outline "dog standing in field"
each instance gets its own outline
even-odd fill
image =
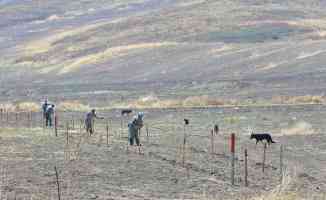
[[[132,110],[130,109],[123,109],[121,112],[121,114],[122,116],[131,114],[132,112]]]
[[[256,146],[258,142],[261,141],[266,140],[266,142],[270,145],[271,143],[275,143],[272,138],[270,134],[267,133],[255,134],[252,131],[250,138],[251,139],[256,139]]]

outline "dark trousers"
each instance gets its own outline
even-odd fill
[[[94,132],[93,128],[90,124],[90,126],[86,126],[86,132],[90,134],[91,136]]]
[[[139,132],[137,131],[133,132],[129,137],[129,143],[130,145],[134,145],[134,141],[135,141],[137,146],[141,145],[140,144],[139,136]]]
[[[46,123],[46,127],[52,127],[52,116],[50,114],[46,114],[45,117]]]

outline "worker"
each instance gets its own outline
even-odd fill
[[[104,119],[104,117],[98,117],[96,114],[96,110],[94,109],[92,109],[91,112],[87,113],[85,121],[86,132],[90,134],[91,136],[94,132],[94,126],[95,118],[100,119]]]
[[[133,119],[128,125],[128,137],[129,143],[130,145],[134,145],[134,141],[135,141],[137,146],[141,146],[139,138],[139,134],[140,130],[143,126],[143,121],[144,113],[140,112],[136,117],[135,115]]]
[[[48,106],[45,112],[46,127],[52,127],[52,118],[54,115],[54,109],[55,105],[51,104],[53,105]]]
[[[43,118],[45,119],[46,118],[45,114],[48,107],[49,106],[48,101],[46,98],[44,102],[42,105]]]

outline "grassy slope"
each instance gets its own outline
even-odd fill
[[[271,2],[249,1],[161,1],[161,5],[154,1],[76,1],[63,4],[60,0],[37,4],[41,10],[34,9],[37,2],[9,5],[0,9],[5,16],[1,24],[15,24],[20,33],[12,34],[14,48],[7,48],[5,42],[0,43],[4,53],[0,59],[1,65],[0,69],[10,75],[2,75],[1,80],[7,85],[0,92],[12,92],[11,97],[22,95],[13,89],[17,87],[16,79],[20,78],[24,84],[31,83],[31,98],[46,94],[51,96],[51,91],[76,98],[81,95],[75,92],[87,92],[97,90],[112,90],[121,95],[122,91],[141,90],[141,95],[153,92],[163,95],[187,96],[196,93],[222,96],[247,98],[268,97],[274,95],[320,94],[325,87],[324,74],[324,38],[326,25],[323,11],[324,5],[318,1],[313,1],[308,9],[304,1]],[[5,38],[7,33],[14,30],[5,26],[0,31],[0,38]],[[51,79],[51,84],[43,81]],[[22,89],[23,94],[28,93]],[[17,16],[17,12],[23,13]],[[63,90],[62,84],[66,86]]]

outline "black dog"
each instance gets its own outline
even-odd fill
[[[128,115],[133,112],[132,111],[131,109],[125,109],[121,111],[121,114],[122,116],[126,114]]]
[[[269,145],[272,143],[275,143],[272,139],[271,135],[267,133],[260,134],[256,134],[252,133],[250,137],[250,139],[256,139],[256,146],[258,142],[261,141],[266,140]]]

